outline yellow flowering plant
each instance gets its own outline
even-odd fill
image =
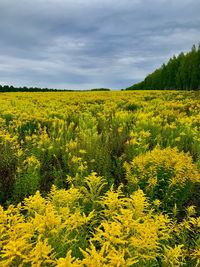
[[[44,267],[48,266],[57,267],[75,266],[82,267],[119,267],[134,266],[138,267],[183,266],[200,267],[200,202],[200,137],[199,94],[192,91],[128,91],[124,92],[92,92],[0,93],[0,267]]]

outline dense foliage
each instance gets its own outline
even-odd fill
[[[71,90],[59,90],[47,88],[31,87],[25,87],[27,86],[22,87],[18,87],[10,85],[0,85],[0,92],[43,92],[60,91],[73,91]]]
[[[0,206],[0,267],[84,266],[94,267],[109,266],[146,266],[150,267],[163,266],[187,266],[196,267],[200,265],[200,124],[200,92],[154,91],[136,91],[132,92],[37,93],[4,93],[0,95],[0,199],[2,206]]]
[[[200,44],[197,49],[195,45],[190,52],[186,54],[182,53],[177,56],[172,57],[167,64],[163,64],[161,68],[158,69],[151,74],[146,77],[143,81],[132,86],[125,90],[145,90],[166,89],[189,90],[200,90]]]
[[[83,91],[83,90],[79,90],[65,89],[56,89],[48,88],[30,87],[25,87],[27,86],[22,87],[18,87],[10,85],[0,85],[0,93],[3,92],[60,92],[72,92]],[[106,88],[94,88],[96,89],[85,90],[86,91],[110,91],[110,89]]]

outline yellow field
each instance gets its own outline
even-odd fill
[[[200,266],[200,117],[200,96],[199,92],[155,91],[135,91],[131,92],[98,92],[68,93],[64,92],[40,93],[0,93],[0,204],[0,267],[59,266],[57,267],[80,266],[98,267],[105,266],[146,266],[150,267],[161,266]]]

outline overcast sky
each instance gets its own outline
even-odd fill
[[[200,0],[194,0],[65,0],[0,0],[0,84],[8,84],[18,86],[34,86],[55,88],[83,89],[105,87],[117,89],[127,87],[141,80],[148,74],[165,62],[174,54],[190,50],[193,44],[198,44],[200,40]]]

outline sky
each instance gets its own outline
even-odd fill
[[[200,43],[200,0],[194,0],[63,0],[0,0],[0,84],[7,84],[16,86],[41,87],[68,89],[77,89],[106,88],[119,89],[128,87],[142,80],[150,73],[168,61],[171,56],[191,50],[192,45]]]

